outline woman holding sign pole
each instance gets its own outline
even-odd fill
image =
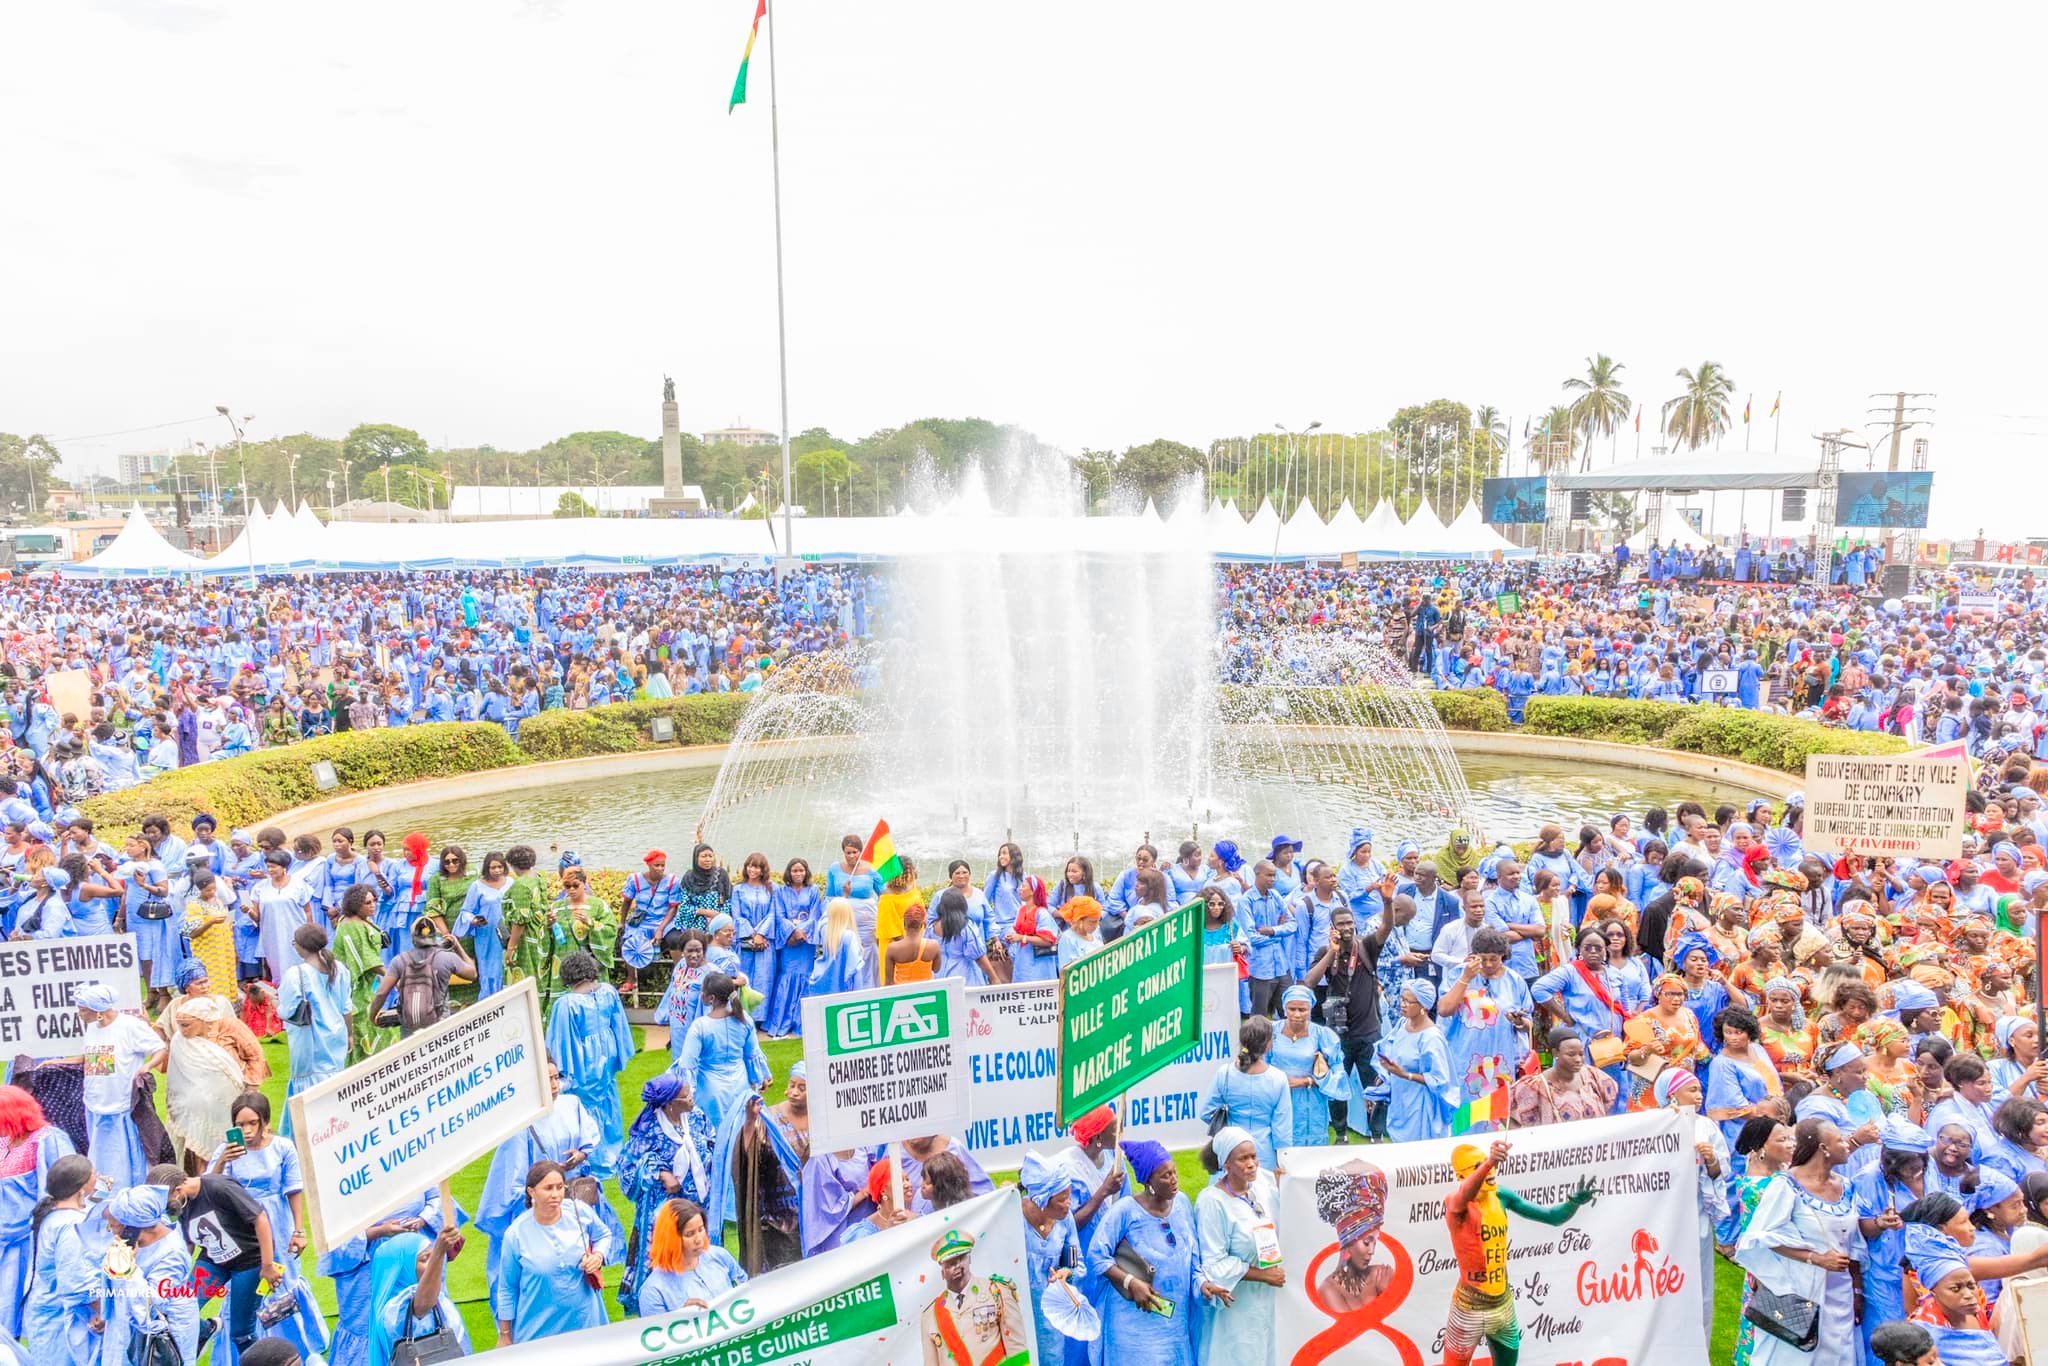
[[[1202,1318],[1199,1292],[1223,1293],[1200,1280],[1198,1239],[1192,1209],[1180,1189],[1177,1168],[1164,1146],[1150,1140],[1130,1140],[1121,1145],[1139,1185],[1131,1195],[1117,1199],[1100,1218],[1088,1249],[1088,1265],[1102,1267],[1107,1286],[1097,1302],[1102,1324],[1100,1361],[1118,1366],[1196,1366]]]

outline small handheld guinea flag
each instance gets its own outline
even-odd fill
[[[860,857],[872,867],[877,878],[884,883],[898,876],[902,871],[902,863],[895,851],[889,827],[885,819],[878,821]]]
[[[1452,1115],[1451,1131],[1454,1136],[1466,1133],[1482,1122],[1490,1122],[1497,1131],[1504,1126],[1508,1117],[1509,1086],[1503,1078],[1501,1083],[1479,1097],[1465,1101]]]

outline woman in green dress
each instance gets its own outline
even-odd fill
[[[353,1011],[349,1018],[348,1061],[352,1066],[385,1047],[398,1035],[395,1029],[377,1029],[371,1005],[372,997],[383,972],[385,933],[373,921],[379,902],[375,885],[359,882],[344,893],[332,943],[334,955],[350,972]]]
[[[508,985],[541,975],[549,944],[549,914],[539,876],[533,871],[538,857],[532,846],[518,845],[506,850],[506,859],[514,878],[504,897],[502,915],[506,936],[506,980]]]
[[[1743,1174],[1736,1179],[1728,1224],[1716,1231],[1723,1245],[1733,1245],[1747,1227],[1756,1210],[1763,1191],[1771,1178],[1789,1166],[1794,1146],[1794,1130],[1774,1117],[1758,1116],[1746,1120],[1738,1136],[1734,1151],[1745,1163]],[[1734,1366],[1748,1366],[1754,1348],[1755,1328],[1745,1317],[1740,1317]],[[1741,1304],[1746,1311],[1751,1295],[1751,1280],[1745,1276]]]
[[[555,958],[557,964],[574,952],[585,951],[594,956],[608,981],[616,961],[619,932],[619,909],[616,904],[591,896],[587,874],[579,865],[562,870],[563,904],[555,909]]]
[[[450,844],[441,849],[437,870],[427,878],[425,912],[435,923],[444,938],[450,937],[450,926],[456,913],[462,908],[475,875],[470,872],[466,852],[460,845]]]

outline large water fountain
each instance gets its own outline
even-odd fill
[[[1050,871],[1072,850],[1119,857],[1137,841],[1298,833],[1313,805],[1338,822],[1413,831],[1477,825],[1465,779],[1434,711],[1400,666],[1373,642],[1307,635],[1282,640],[1245,681],[1219,686],[1214,566],[1199,536],[1138,547],[1092,544],[1064,479],[1008,480],[1005,506],[997,508],[973,471],[954,498],[906,524],[904,552],[889,569],[886,635],[841,653],[801,659],[782,669],[755,697],[713,784],[699,828],[720,849],[764,844],[772,830],[777,847],[824,850],[886,817],[907,853],[984,856],[1005,839],[1021,844],[1034,867]]]

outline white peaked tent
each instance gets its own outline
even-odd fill
[[[1281,538],[1281,553],[1290,557],[1322,557],[1336,555],[1340,550],[1329,537],[1327,525],[1308,498],[1304,496],[1286,523]]]
[[[1628,538],[1627,543],[1632,552],[1645,551],[1654,539],[1664,546],[1700,550],[1708,549],[1713,543],[1694,529],[1678,509],[1667,502],[1664,506],[1661,524],[1656,528],[1647,527]]]
[[[87,562],[58,565],[58,572],[67,576],[111,578],[168,577],[206,572],[207,562],[169,544],[138,508],[133,508],[115,539]]]
[[[1401,548],[1404,553],[1412,555],[1446,552],[1449,548],[1447,530],[1428,501],[1423,500],[1402,528],[1404,543]]]
[[[1366,548],[1397,550],[1401,535],[1402,524],[1394,507],[1389,500],[1383,498],[1364,520],[1363,527]]]
[[[1469,502],[1447,528],[1448,538],[1452,545],[1466,553],[1489,554],[1496,550],[1518,549],[1486,524],[1476,502]]]
[[[1283,525],[1282,520],[1269,501],[1263,499],[1251,520],[1233,532],[1226,528],[1225,533],[1212,543],[1212,551],[1218,558],[1243,560],[1272,557]]]
[[[1351,552],[1365,552],[1371,550],[1365,531],[1365,525],[1348,498],[1342,501],[1328,523],[1327,534],[1330,543],[1338,553]]]

